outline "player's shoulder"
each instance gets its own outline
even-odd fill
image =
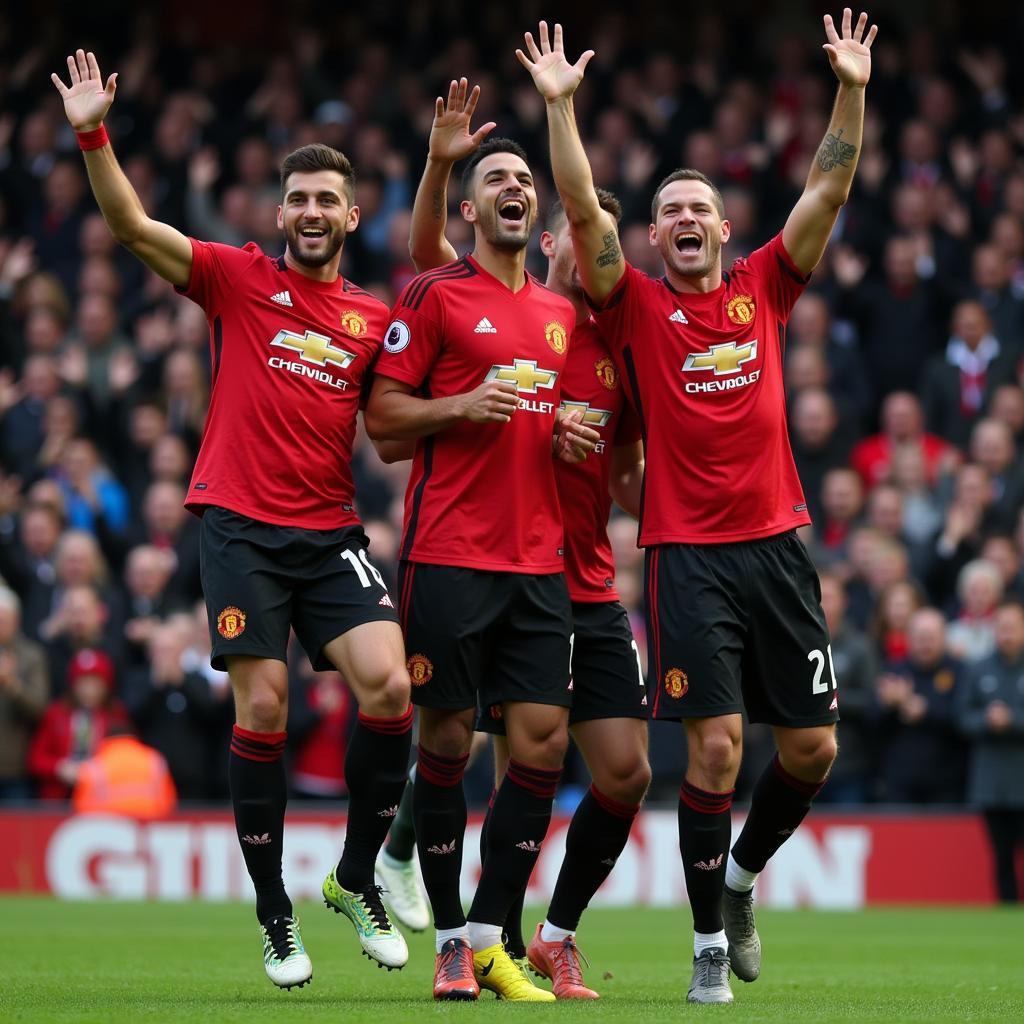
[[[536,289],[536,294],[539,301],[547,303],[555,310],[569,317],[570,324],[575,321],[575,309],[571,301],[563,295],[550,288],[542,281],[534,275],[527,273],[532,287]]]
[[[738,284],[744,281],[759,278],[785,276],[802,285],[806,284],[808,277],[797,268],[785,248],[781,230],[764,244],[751,252],[748,256],[736,258],[726,276],[726,284]]]
[[[398,299],[397,306],[415,311],[419,309],[429,300],[439,300],[453,290],[464,286],[466,282],[478,277],[478,272],[467,256],[439,267],[429,270],[417,275],[406,285]]]
[[[342,278],[342,300],[357,306],[363,310],[386,316],[389,312],[389,305],[377,296],[346,278]]]

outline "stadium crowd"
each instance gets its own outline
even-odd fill
[[[279,158],[303,143],[322,140],[346,151],[356,164],[362,223],[345,245],[344,274],[390,303],[414,273],[408,252],[410,209],[437,95],[459,73],[483,87],[477,119],[522,142],[539,170],[547,157],[544,103],[513,55],[533,12],[490,9],[469,36],[460,5],[404,7],[400,28],[389,8],[279,24],[279,9],[253,2],[244,26],[211,11],[202,22],[190,4],[77,32],[48,25],[26,37],[11,13],[0,15],[0,608],[0,799],[67,798],[83,761],[108,731],[128,724],[165,756],[182,799],[224,799],[232,712],[226,676],[210,668],[207,624],[199,586],[198,522],[181,507],[206,413],[209,381],[205,314],[116,246],[90,196],[81,158],[48,73],[60,67],[65,39],[82,39],[120,79],[110,137],[149,213],[203,239],[282,250],[276,214]],[[891,8],[882,12],[859,171],[825,259],[793,312],[785,348],[792,445],[815,524],[804,537],[818,566],[841,697],[840,756],[822,800],[974,804],[1010,829],[1024,807],[1024,704],[1024,399],[1024,118],[1020,76],[1005,36],[953,6],[938,23],[910,32]],[[658,252],[648,244],[649,196],[664,173],[680,165],[698,168],[720,184],[732,228],[725,265],[774,235],[799,192],[827,122],[834,85],[817,53],[817,24],[784,3],[752,33],[744,30],[745,5],[692,18],[682,51],[666,47],[674,16],[642,2],[645,18],[610,10],[577,22],[571,37],[598,51],[577,102],[595,180],[623,201],[623,250],[635,266],[659,274]],[[289,724],[293,792],[315,798],[344,796],[344,742],[355,704],[337,674],[317,673],[296,653]],[[383,466],[362,437],[355,460],[359,505],[376,563],[394,571],[407,466]],[[633,521],[612,521],[621,593],[642,644],[642,562]],[[675,792],[681,760],[678,728],[652,729],[653,797]],[[462,253],[472,240],[452,194],[448,234]],[[749,730],[747,748],[770,744],[768,731]],[[543,279],[544,259],[534,242],[529,265]],[[540,173],[542,208],[554,197]],[[491,788],[483,770],[477,796]]]

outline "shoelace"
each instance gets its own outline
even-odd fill
[[[391,925],[382,901],[381,895],[384,890],[379,885],[372,885],[359,894],[359,902],[364,910],[369,921],[378,931],[387,932],[391,931]]]
[[[453,981],[466,976],[471,971],[466,962],[469,952],[469,948],[451,938],[442,947],[440,957],[439,970],[445,981]]]
[[[298,951],[294,933],[295,919],[284,916],[280,916],[272,919],[264,926],[275,955],[278,960],[283,962],[291,955]]]
[[[712,949],[699,957],[697,963],[702,975],[699,982],[701,987],[718,987],[728,982],[728,978],[730,966],[728,958],[721,950]]]
[[[583,986],[583,978],[582,969],[579,962],[581,957],[589,968],[589,962],[576,945],[572,937],[567,937],[562,942],[559,949],[553,953],[556,963],[563,964],[569,983]]]

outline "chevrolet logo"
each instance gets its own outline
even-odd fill
[[[302,360],[324,367],[329,363],[345,369],[355,360],[356,354],[332,346],[330,337],[308,330],[302,335],[292,331],[281,329],[270,344],[297,352]]]
[[[757,354],[757,339],[738,347],[735,341],[711,346],[707,352],[688,354],[682,368],[683,371],[693,371],[712,370],[716,376],[740,372],[741,365],[755,359]]]
[[[486,376],[485,381],[496,380],[514,382],[519,392],[534,394],[541,388],[550,389],[554,387],[558,375],[557,371],[552,371],[538,368],[536,360],[527,360],[515,359],[512,366],[494,365]]]
[[[582,412],[582,422],[586,425],[597,427],[602,427],[607,425],[612,415],[612,411],[596,408],[592,408],[588,402],[574,402],[565,400],[560,403],[560,410],[566,413]]]

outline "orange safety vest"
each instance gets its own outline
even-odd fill
[[[164,757],[158,752],[130,736],[117,736],[103,741],[94,756],[82,765],[72,796],[73,809],[79,813],[104,813],[119,814],[138,819],[150,819],[164,817],[174,809],[177,801],[177,794]]]

